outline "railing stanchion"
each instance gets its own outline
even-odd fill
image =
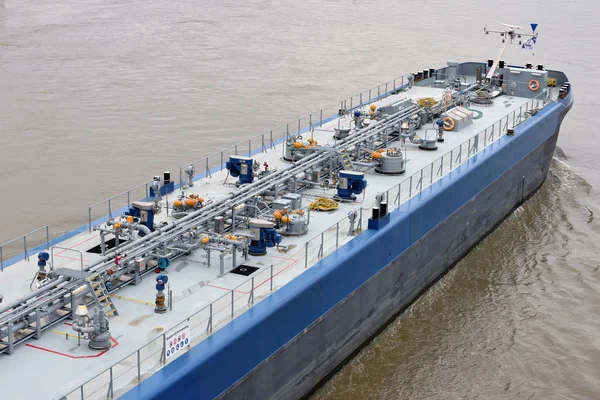
[[[110,370],[110,382],[108,390],[107,397],[110,396],[111,400],[113,397],[113,374],[112,365],[109,370]]]
[[[434,167],[433,163],[434,165],[433,161],[431,164],[430,179],[430,185],[433,181],[433,171]]]
[[[359,210],[359,223],[358,225],[359,233],[362,232],[362,222],[363,212],[362,205]]]
[[[163,345],[162,349],[161,360],[163,360],[163,365],[166,365],[166,359],[165,355],[166,351],[166,333],[163,333],[162,337],[163,341]]]
[[[138,378],[138,382],[141,382],[141,370],[140,349],[138,349],[137,352],[137,366]]]
[[[487,145],[487,127],[484,132],[484,149]]]
[[[308,264],[308,242],[309,244],[308,240],[305,244],[305,269],[307,268]]]
[[[324,242],[324,232],[321,232],[321,242],[320,247],[318,253],[318,259],[322,259],[323,258],[324,248],[323,250]]]

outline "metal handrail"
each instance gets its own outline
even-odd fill
[[[198,170],[200,176],[209,176],[214,169],[218,168],[223,169],[224,161],[224,154],[229,150],[233,149],[235,154],[250,154],[258,149],[262,152],[266,151],[265,135],[269,135],[268,149],[274,149],[275,143],[278,139],[274,139],[273,133],[279,129],[286,128],[283,137],[293,131],[290,126],[295,125],[296,121],[287,124],[250,138],[213,154],[190,163],[187,163],[179,168],[179,187],[183,187],[183,169],[191,164],[198,165],[203,168]],[[361,102],[353,108],[362,107],[387,96],[405,85],[405,77],[401,77],[377,86],[378,95],[374,97],[374,88],[368,90],[369,96],[365,96],[365,101],[362,100],[362,93],[359,94]],[[128,206],[130,203],[130,193],[134,190],[152,182],[149,181],[124,191],[119,194],[98,202],[88,207],[88,229],[91,233],[92,225],[92,209],[100,204],[108,203],[109,216],[112,216],[111,200],[127,194],[128,198]],[[297,134],[311,129],[312,126],[316,125],[316,119],[313,124],[312,117],[316,112],[308,115],[297,120],[298,124]],[[321,108],[318,112],[319,116],[319,127],[324,123],[323,112],[325,108]],[[210,166],[210,159],[217,158],[220,162],[216,165]],[[252,147],[252,141],[260,140],[261,147]],[[308,118],[308,125],[302,127],[301,121]],[[239,153],[239,149],[247,149],[248,153],[245,152]],[[346,100],[342,100],[339,105],[346,104]],[[385,92],[381,93],[381,87],[385,87]],[[396,86],[397,81],[401,82],[400,86]],[[333,114],[326,119],[337,116]],[[148,189],[146,189],[146,197],[148,197]],[[389,88],[391,83],[393,84],[390,90]],[[356,96],[350,96],[351,99]]]
[[[499,120],[415,173],[398,184],[388,189],[385,193],[389,211],[397,209],[407,201],[433,184],[444,175],[444,166],[448,165],[449,170],[453,170],[484,149],[504,135],[509,127],[513,128],[531,117],[529,111],[535,109],[540,110],[554,101],[545,97],[548,93],[542,93],[510,112]],[[110,382],[100,388],[108,387],[107,396],[113,398],[114,394],[114,381],[129,371],[115,377],[113,373],[113,368],[134,355],[137,356],[137,369],[138,383],[141,382],[141,357],[140,352],[154,343],[162,336],[163,340],[163,347],[159,350],[164,354],[164,345],[166,336],[183,324],[205,311],[209,311],[209,318],[199,322],[207,324],[205,340],[214,330],[214,306],[223,299],[229,296],[233,299],[231,306],[231,319],[235,318],[235,291],[251,282],[251,288],[248,301],[249,305],[254,303],[255,279],[266,270],[262,270],[259,274],[246,281],[211,303],[178,323],[171,329],[144,345],[101,373],[90,379],[71,392],[66,396],[79,393],[82,400],[87,398],[84,392],[84,387],[105,373],[110,372]],[[326,252],[337,249],[345,241],[354,236],[349,231],[345,238],[340,228],[345,228],[344,223],[348,221],[348,217],[344,217],[306,242],[304,246],[298,246],[298,251],[294,255],[304,251],[304,264],[306,269],[313,261],[317,262],[327,256]],[[360,232],[369,214],[362,211],[370,209],[372,205],[362,205],[355,211],[358,218],[356,232]],[[268,293],[273,292],[273,265],[271,265],[269,278],[270,286]],[[325,240],[325,233],[332,231],[335,226],[335,234]],[[325,249],[325,242],[335,239],[335,244]],[[316,245],[318,252],[309,249],[311,243]],[[160,367],[168,364],[161,356]],[[397,188],[396,198],[392,202],[388,201],[396,192]],[[309,260],[309,254],[317,255]],[[205,334],[200,334],[196,339],[201,338]],[[463,159],[463,152],[467,153]],[[189,348],[194,347],[190,344]]]
[[[268,149],[274,149],[279,139],[274,139],[274,132],[285,127],[286,129],[283,133],[282,139],[291,132],[289,127],[297,121],[294,121],[253,137],[206,157],[192,163],[185,164],[185,166],[192,164],[199,164],[205,167],[203,171],[207,176],[210,175],[210,171],[216,168],[223,169],[224,161],[224,154],[227,150],[234,149],[235,154],[238,154],[238,149],[245,148],[245,144],[248,143],[249,154],[258,149],[262,152]],[[346,105],[350,102],[351,106],[350,111],[356,108],[364,106],[387,96],[405,85],[405,76],[400,77],[377,86],[377,96],[374,95],[375,88],[373,88],[354,96],[350,96],[350,101],[344,100],[340,101],[340,109],[346,109]],[[131,205],[131,194],[134,190],[145,187],[145,198],[149,198],[149,188],[152,181],[150,180],[110,197],[88,206],[88,232],[92,232],[92,212],[95,207],[106,203],[108,207],[108,214],[101,218],[112,218],[112,200],[116,199],[127,194],[127,206]],[[298,119],[298,128],[297,132],[303,132],[309,129],[317,123],[316,115],[319,115],[319,127],[327,120],[336,117],[335,112],[323,120],[323,111],[327,108],[321,108],[318,112],[312,113],[307,116]],[[46,238],[47,248],[49,248],[49,226],[47,225],[22,236],[20,236],[0,246],[0,273],[4,268],[3,247],[16,241],[24,240],[24,259],[29,260],[27,241],[26,237],[41,230],[46,229]],[[219,158],[220,162],[217,166],[209,167],[209,160],[214,158]],[[252,141],[260,139],[261,147],[252,149]],[[179,167],[180,178],[179,187],[183,184],[183,167]],[[303,118],[308,118],[308,125],[302,128],[300,124]],[[359,104],[353,105],[352,99],[357,96],[361,99]],[[367,100],[363,101],[363,94],[370,93],[369,95],[364,97]],[[265,141],[268,134],[268,147]],[[380,91],[383,86],[385,88],[383,92]],[[315,114],[315,120],[311,117]],[[400,86],[396,86],[399,81]]]
[[[46,226],[41,227],[26,234],[11,240],[0,245],[0,272],[3,272],[4,266],[4,251],[3,249],[7,246],[11,244],[23,240],[23,255],[25,260],[29,261],[28,247],[27,244],[27,237],[32,235],[45,229],[46,249],[49,249],[49,225],[44,225]],[[36,248],[39,244],[35,246]]]

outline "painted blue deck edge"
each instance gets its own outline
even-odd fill
[[[45,250],[52,246],[60,243],[88,230],[88,224],[86,223],[80,227],[52,239],[47,244],[46,242],[27,250],[30,258],[34,253]],[[392,94],[394,91],[406,88],[408,85],[404,84],[393,90],[388,91],[378,96],[373,97],[370,102],[364,103],[353,107],[350,111],[380,100]],[[22,253],[3,261],[3,270],[25,259],[25,253]],[[106,222],[109,218],[109,214],[95,220],[90,224],[93,226]],[[339,117],[339,114],[334,114],[322,120],[321,125],[325,124]],[[209,169],[210,174],[223,170],[225,164],[224,163],[216,167]],[[194,182],[203,179],[207,174],[205,170],[194,178]],[[262,146],[251,151],[250,156],[262,153]],[[114,211],[114,215],[120,215],[129,209],[125,207]],[[284,137],[273,140],[274,145],[282,144]],[[309,131],[309,127],[300,129],[300,134]],[[174,189],[175,192],[181,187],[180,183],[176,183]],[[150,197],[137,200],[139,201],[150,201]],[[245,155],[243,151],[240,155]],[[313,127],[318,124],[314,123]]]
[[[548,106],[517,127],[513,137],[504,136],[393,212],[390,223],[379,231],[367,230],[247,311],[121,397],[125,400],[140,399],[160,399],[166,396],[181,399],[211,399],[222,393],[368,280],[432,229],[484,189],[555,133],[560,123],[559,115],[572,101],[572,94],[567,99]]]

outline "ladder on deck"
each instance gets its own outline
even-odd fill
[[[111,315],[119,315],[117,310],[105,284],[104,280],[98,275],[91,277],[87,280],[87,283],[90,288],[91,292],[92,300],[107,317]]]
[[[348,170],[352,170],[353,168],[352,160],[350,158],[349,154],[345,152],[340,152],[338,153],[344,167],[344,169]]]

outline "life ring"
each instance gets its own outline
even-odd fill
[[[447,131],[452,131],[455,126],[455,122],[452,118],[448,117],[444,117],[442,121],[444,122],[443,128]],[[451,125],[448,128],[447,124]]]
[[[535,92],[535,91],[539,90],[540,86],[539,82],[537,80],[533,79],[531,80],[530,80],[528,85],[530,90]]]

